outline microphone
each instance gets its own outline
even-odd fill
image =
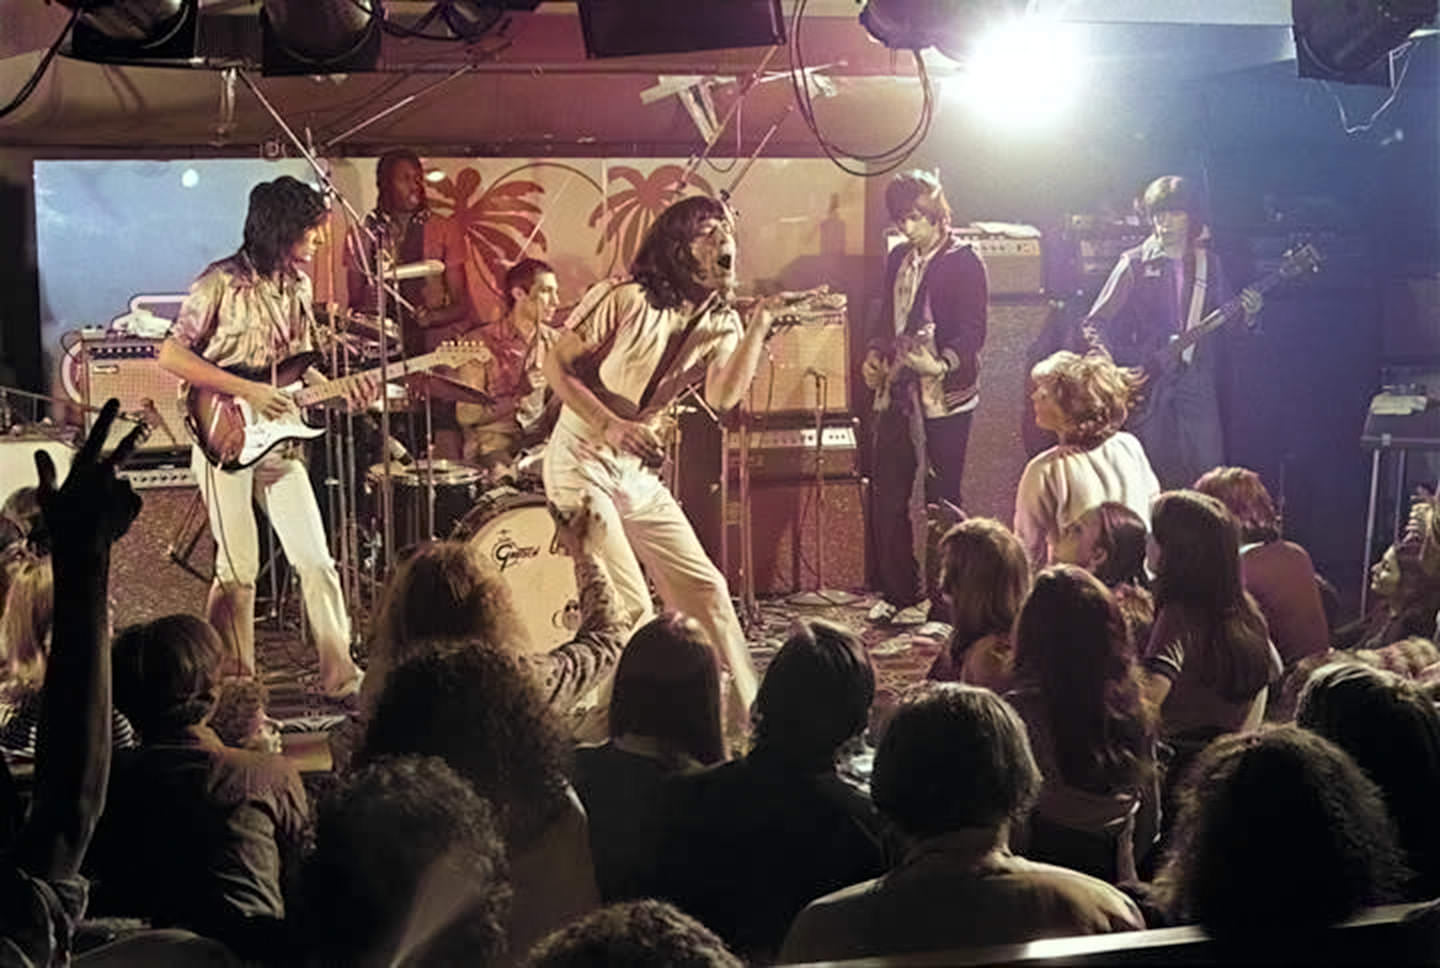
[[[428,259],[421,261],[392,266],[384,270],[383,276],[386,281],[403,281],[443,274],[445,270],[445,265],[442,261],[434,259]]]
[[[382,445],[385,452],[385,461],[408,465],[413,463],[413,459],[407,448],[397,439],[392,436],[384,437]],[[378,436],[380,432],[380,421],[372,414],[367,411],[365,417]]]

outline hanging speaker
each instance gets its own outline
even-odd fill
[[[660,2],[653,0],[579,0],[579,10],[587,56],[599,58],[785,44],[786,38],[780,0],[692,0]]]

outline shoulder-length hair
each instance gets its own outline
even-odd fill
[[[1157,610],[1169,609],[1181,618],[1188,669],[1193,660],[1203,681],[1212,684],[1226,699],[1238,702],[1252,697],[1269,682],[1270,656],[1268,626],[1255,601],[1243,588],[1239,554],[1239,526],[1219,500],[1195,491],[1182,490],[1162,493],[1152,507],[1152,532],[1162,554],[1155,588]]]
[[[1138,201],[1138,206],[1146,220],[1163,211],[1181,211],[1190,216],[1189,233],[1192,239],[1199,238],[1204,232],[1208,218],[1203,200],[1191,181],[1181,176],[1165,175],[1154,179],[1145,189]]]
[[[609,735],[615,739],[628,733],[655,738],[665,758],[678,761],[688,758],[707,766],[725,759],[718,664],[698,622],[679,613],[667,613],[648,622],[632,635],[617,665],[609,715]]]
[[[1031,380],[1044,387],[1063,414],[1067,425],[1065,442],[1089,448],[1104,442],[1122,427],[1145,381],[1140,371],[1117,366],[1105,351],[1094,350],[1082,355],[1062,350],[1037,363],[1031,370]]]
[[[701,223],[709,219],[730,220],[731,214],[722,202],[705,196],[690,196],[672,204],[659,215],[644,236],[630,266],[631,275],[643,288],[651,306],[657,309],[675,308],[684,302],[694,283],[694,279],[700,268],[690,249],[691,244],[698,234]]]
[[[224,647],[218,634],[209,623],[195,615],[176,614],[124,628],[115,639],[113,662],[114,705],[140,730],[145,741],[152,742],[163,733],[202,722],[216,703]]]
[[[1242,539],[1246,542],[1268,542],[1280,539],[1281,521],[1271,496],[1258,475],[1248,468],[1223,466],[1207,471],[1194,483],[1194,489],[1217,499],[1223,503],[1235,518],[1241,530]]]
[[[1380,791],[1347,754],[1319,735],[1295,726],[1276,726],[1253,733],[1222,736],[1201,753],[1181,783],[1179,813],[1169,854],[1155,882],[1159,900],[1176,920],[1196,920],[1217,939],[1275,943],[1340,922],[1363,907],[1397,900],[1407,873]]]
[[[267,276],[285,268],[291,250],[309,229],[319,225],[327,215],[323,197],[308,185],[290,176],[282,176],[274,180],[258,184],[251,190],[241,250],[259,275]]]
[[[999,521],[987,518],[972,518],[953,526],[942,538],[939,545],[941,560],[941,586],[950,603],[953,631],[949,646],[953,662],[959,668],[965,651],[978,640],[989,635],[1009,635],[1030,586],[1030,565],[1023,546],[1015,535]]]
[[[776,754],[797,768],[818,771],[832,768],[837,749],[866,728],[875,690],[875,671],[859,637],[852,630],[828,621],[813,618],[795,626],[765,672],[753,708],[755,747]]]
[[[1104,502],[1087,513],[1096,515],[1101,546],[1106,550],[1106,560],[1095,570],[1095,576],[1109,588],[1125,583],[1140,588],[1148,587],[1149,582],[1145,572],[1146,543],[1149,532],[1144,520],[1133,509],[1119,502]]]
[[[952,221],[952,213],[938,177],[932,173],[919,168],[897,173],[886,187],[885,198],[887,212],[892,220],[897,222],[912,211],[918,212],[929,221],[943,230],[948,229]]]
[[[1099,580],[1075,565],[1054,565],[1041,571],[1016,621],[1015,679],[1036,685],[1047,717],[1061,777],[1066,784],[1101,795],[1132,789],[1147,777],[1153,765],[1154,714],[1142,701],[1140,674],[1128,629],[1115,599]]]
[[[32,558],[15,566],[0,617],[0,655],[5,679],[30,688],[39,689],[44,678],[54,611],[53,574],[49,558]]]

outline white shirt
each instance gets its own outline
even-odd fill
[[[1014,530],[1025,547],[1033,566],[1038,568],[1049,562],[1051,550],[1063,529],[1085,512],[1107,501],[1122,503],[1138,514],[1148,527],[1150,505],[1161,489],[1140,441],[1128,432],[1120,431],[1090,450],[1074,445],[1057,445],[1036,456],[1026,466],[1017,491]]]

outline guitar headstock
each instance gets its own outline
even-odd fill
[[[455,368],[471,362],[485,364],[493,361],[493,355],[486,343],[480,340],[449,340],[438,345],[431,355],[437,365]]]
[[[1277,271],[1282,277],[1291,278],[1305,274],[1318,272],[1324,261],[1324,256],[1313,244],[1307,242],[1288,250],[1284,255]]]

